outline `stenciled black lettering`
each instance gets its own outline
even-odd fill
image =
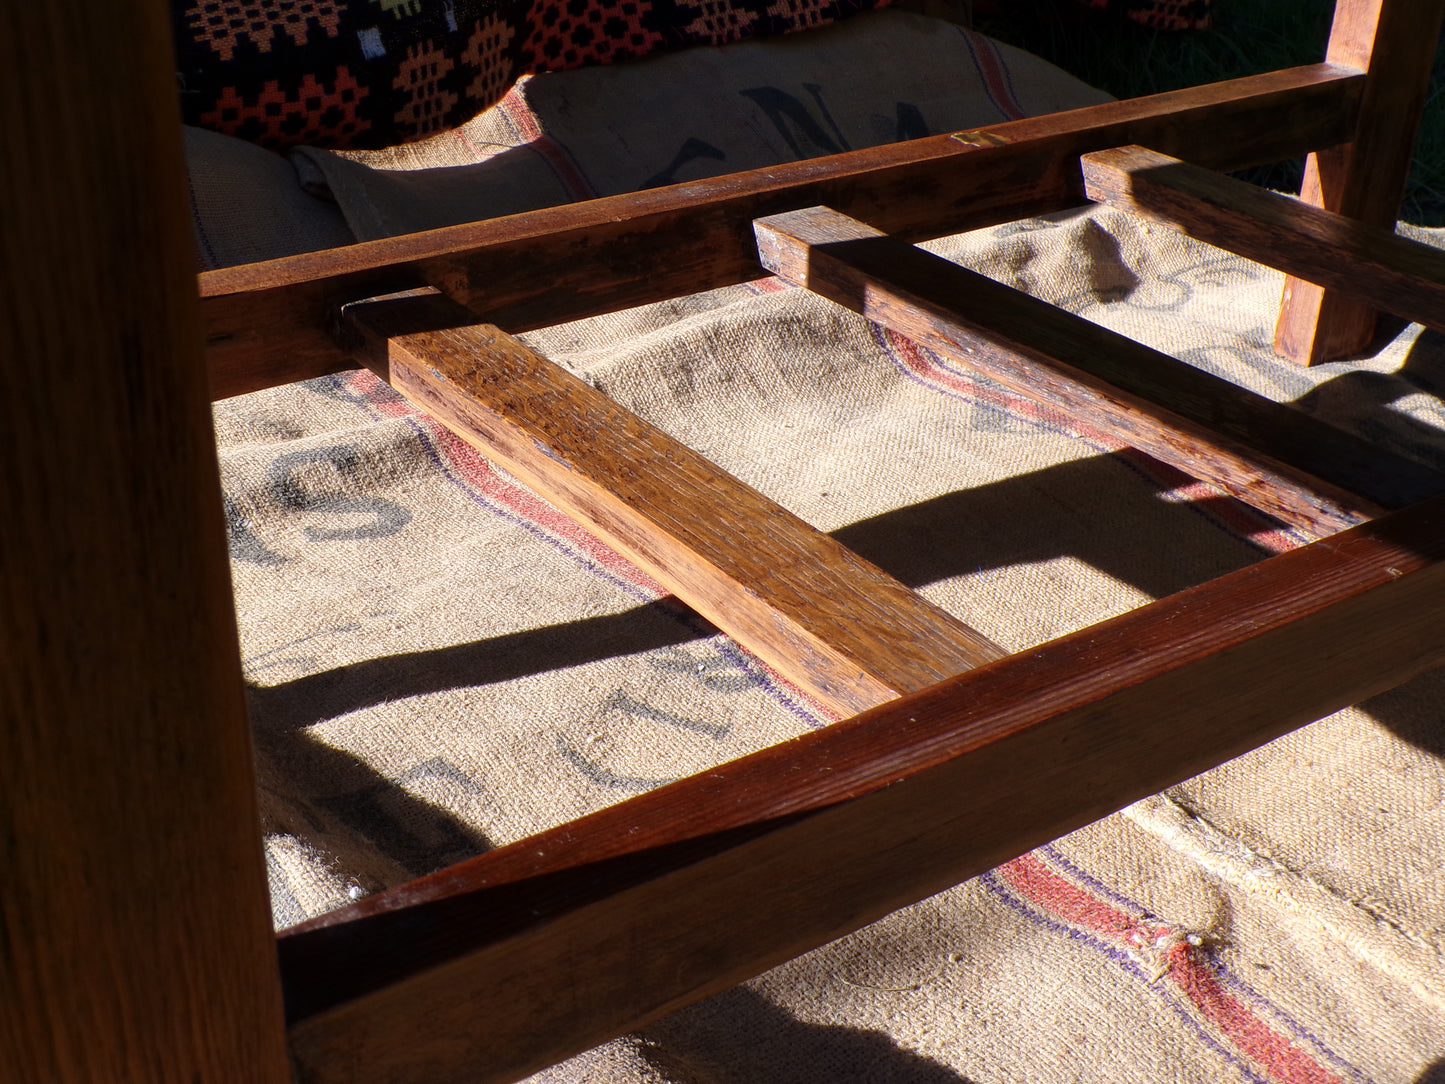
[[[759,678],[747,670],[740,661],[727,657],[720,653],[710,653],[697,657],[680,647],[675,646],[652,653],[649,657],[649,663],[655,669],[663,672],[687,675],[712,692],[735,693],[754,687],[761,683]]]
[[[411,513],[400,504],[382,497],[310,492],[302,487],[296,477],[298,469],[312,463],[330,464],[341,478],[356,475],[360,464],[360,455],[356,445],[342,444],[326,448],[293,452],[280,455],[271,465],[268,480],[272,495],[282,507],[312,513],[331,515],[368,515],[372,522],[346,527],[306,527],[304,533],[308,541],[314,542],[385,537],[397,533],[411,521]]]
[[[730,727],[692,719],[659,709],[633,698],[619,688],[603,702],[603,711],[617,711],[634,718],[640,718],[705,735],[716,741],[723,741],[730,731]]]
[[[896,140],[900,141],[924,137],[930,134],[928,127],[922,114],[918,107],[910,103],[898,102],[896,106]]]
[[[318,799],[318,803],[413,875],[422,875],[478,853],[487,844],[446,812],[407,792],[406,786],[428,777],[441,779],[453,789],[474,795],[482,790],[470,777],[442,758],[430,758],[397,777],[355,791]]]
[[[223,504],[226,521],[229,552],[232,559],[263,566],[275,566],[285,563],[285,558],[271,550],[251,529],[251,521],[228,495],[223,492]]]
[[[830,135],[810,112],[808,106],[797,98],[776,87],[766,86],[740,91],[742,95],[755,103],[767,116],[796,158],[806,158],[835,153],[849,149],[840,132],[837,139]]]
[[[673,782],[675,778],[650,778],[616,773],[591,760],[578,750],[563,735],[557,735],[556,744],[559,754],[591,782],[600,786],[629,793],[642,793]]]
[[[689,137],[682,145],[670,163],[661,171],[644,181],[638,188],[649,189],[677,183],[677,171],[687,164],[700,159],[719,161],[726,161],[726,153],[713,145],[694,137]]]

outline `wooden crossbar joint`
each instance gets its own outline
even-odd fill
[[[1135,145],[1086,154],[1080,159],[1088,198],[1152,219],[1195,238],[1376,307],[1445,331],[1445,252],[1396,235],[1392,229],[1373,226]]]
[[[280,955],[293,1017],[291,1048],[308,1084],[370,1084],[410,1078],[441,1084],[511,1081],[759,972],[1295,728],[1445,662],[1445,502],[1437,500],[1241,570],[842,722],[662,788],[314,920],[281,936]]]
[[[1392,227],[1398,214],[1445,13],[1445,0],[1337,0],[1326,60],[1366,73],[1355,133],[1348,139],[1309,155],[1300,194],[1302,201],[1382,229]],[[1281,356],[1309,366],[1363,352],[1373,337],[1377,318],[1372,306],[1291,276],[1285,282],[1274,347]]]
[[[1363,78],[1356,70],[1320,64],[992,126],[997,140],[978,147],[941,135],[405,236],[200,274],[213,398],[222,398],[344,369],[351,361],[329,332],[328,315],[339,304],[428,283],[487,321],[514,333],[761,277],[750,235],[753,218],[825,202],[914,241],[1075,206],[1084,201],[1076,160],[1082,152],[1130,143],[1147,144],[1214,168],[1235,169],[1296,155],[1349,138]]]
[[[1352,435],[1227,382],[1102,327],[893,238],[825,207],[761,219],[756,225],[761,257],[769,270],[906,335],[946,357],[1159,458],[1302,530],[1321,536],[1379,514],[1445,492],[1445,478],[1404,458],[1377,450]]]
[[[348,305],[341,320],[360,356],[398,391],[593,532],[830,710],[846,715],[919,689],[1004,654],[996,645],[874,566],[569,373],[434,291]]]

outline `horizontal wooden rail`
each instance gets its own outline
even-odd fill
[[[751,228],[753,218],[825,202],[889,231],[916,240],[1086,203],[1077,158],[1084,152],[1133,143],[1148,145],[1212,168],[1232,169],[1288,157],[1345,140],[1352,131],[1363,75],[1347,67],[1315,65],[993,126],[976,132],[931,137],[385,240],[204,273],[200,277],[215,399],[324,374],[353,364],[329,333],[336,312],[344,303],[424,285],[434,286],[484,319],[512,333],[760,277]]]
[[[920,689],[1005,653],[997,646],[868,562],[495,327],[472,327],[471,313],[438,294],[426,293],[347,306],[341,319],[370,366],[402,394],[597,535],[806,692],[843,716]]]
[[[1445,252],[1396,235],[1393,231],[1347,218],[1142,147],[1132,146],[1085,154],[1081,159],[1088,198],[1164,223],[1190,236],[1406,318],[1445,331]]]
[[[1294,728],[1445,662],[1445,502],[1430,502],[1252,566],[824,729],[740,759],[314,920],[279,937],[294,1057],[306,1084],[365,1084],[382,1080],[510,1081],[787,959]]]
[[[1373,447],[1358,438],[974,272],[899,241],[827,208],[812,208],[758,221],[760,259],[770,270],[904,334],[936,352],[1116,437],[1282,520],[1318,536],[1445,491],[1445,476]]]

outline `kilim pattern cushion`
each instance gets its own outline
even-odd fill
[[[497,100],[520,75],[637,58],[660,49],[725,42],[828,24],[854,12],[885,6],[891,0],[511,0],[498,4],[496,0],[171,0],[184,122],[276,149],[299,145],[364,148],[395,145],[460,125]]]
[[[1128,20],[1159,30],[1194,30],[1207,28],[1210,24],[1210,0],[1080,0],[1086,7],[1119,13]]]
[[[1151,29],[1170,31],[1207,29],[1211,24],[1211,0],[1072,0],[1075,5],[1092,11],[1109,13]],[[970,0],[968,5],[976,15],[997,15],[1002,8],[1010,6],[1010,0]]]

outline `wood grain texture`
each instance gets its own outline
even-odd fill
[[[368,363],[398,391],[616,549],[775,669],[831,709],[846,715],[920,689],[1004,653],[988,639],[926,601],[896,580],[567,372],[491,326],[469,326],[471,314],[438,294],[423,294],[348,306],[344,326],[359,332]]]
[[[61,0],[7,6],[0,38],[0,129],[6,149],[0,187],[0,485],[7,507],[0,533],[0,1079],[31,1084],[143,1081],[152,1084],[281,1084],[290,1078],[253,779],[205,373],[166,6],[155,0]]]
[[[904,334],[953,361],[1103,430],[1286,522],[1318,536],[1445,491],[1445,478],[1408,460],[1376,450],[1356,437],[1264,398],[1058,308],[899,241],[824,207],[763,219],[757,225],[761,258],[770,270]]]
[[[1327,65],[1318,65],[998,125],[957,138],[942,135],[395,238],[201,274],[214,398],[220,398],[346,368],[352,363],[330,337],[330,324],[341,303],[431,284],[490,323],[513,333],[760,277],[750,224],[755,217],[823,203],[915,240],[1086,203],[1077,159],[1084,152],[1136,142],[1212,168],[1231,169],[1296,155],[1349,137],[1361,75]]]
[[[1188,235],[1414,321],[1445,330],[1445,251],[1397,236],[1392,229],[1376,228],[1138,146],[1084,154],[1081,160],[1089,198],[1156,220]]]
[[[1384,230],[1394,226],[1410,164],[1445,9],[1445,0],[1338,0],[1326,60],[1367,73],[1353,140],[1312,154],[1307,161],[1300,198],[1308,203]],[[1308,365],[1361,353],[1370,343],[1377,321],[1372,307],[1298,278],[1286,279],[1280,317],[1276,327],[1275,348],[1283,357]]]
[[[718,990],[1327,713],[1445,662],[1445,503],[1432,502],[1276,558],[950,680],[939,686],[626,802],[300,926],[280,938],[295,1054],[305,1084],[357,1084],[396,1079],[508,1081]]]

